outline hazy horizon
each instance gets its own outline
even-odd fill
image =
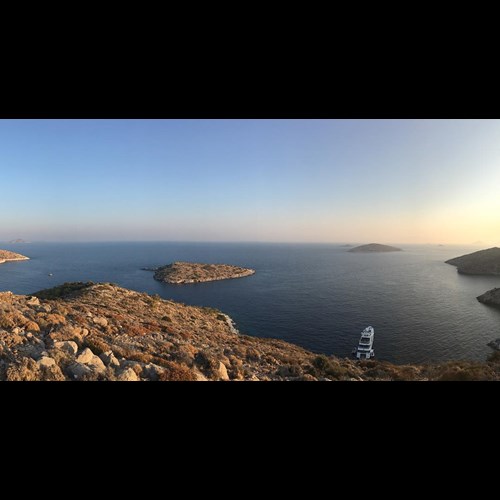
[[[498,246],[500,242],[500,167],[500,120],[0,120],[0,159],[2,178],[0,241],[6,242],[19,238],[35,242],[88,242],[137,241],[217,242],[434,244]]]

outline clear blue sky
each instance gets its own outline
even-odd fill
[[[263,241],[446,242],[500,241],[500,121],[456,120],[0,120],[1,241],[19,238],[34,240],[175,240],[204,241]]]

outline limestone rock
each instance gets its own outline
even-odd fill
[[[94,317],[93,320],[94,324],[96,324],[100,326],[105,327],[108,325],[108,321],[106,318],[102,317]]]
[[[102,360],[97,356],[87,347],[77,358],[77,363],[83,364],[88,366],[93,372],[99,373],[103,373],[107,370]]]
[[[73,341],[58,341],[54,342],[54,347],[67,353],[75,356],[78,350],[78,345]]]
[[[111,350],[104,352],[99,356],[100,358],[106,366],[117,367],[121,366],[119,361],[115,356],[112,350]]]
[[[85,348],[82,352],[77,358],[77,362],[85,364],[89,362],[93,359],[95,355],[94,354],[89,348]]]
[[[142,374],[143,378],[147,378],[149,380],[156,381],[158,380],[160,375],[163,371],[163,369],[159,366],[152,363],[147,363],[143,368]]]
[[[228,381],[230,380],[228,374],[226,367],[222,362],[219,362],[218,371],[218,375],[220,379],[221,380]]]
[[[55,366],[56,364],[55,360],[53,358],[45,356],[42,356],[37,362],[38,365],[42,367],[42,366],[45,367]]]
[[[92,369],[88,366],[84,364],[77,362],[75,363],[74,363],[68,367],[68,372],[71,378],[75,380],[81,380],[85,375],[89,375],[92,374]]]
[[[39,298],[32,296],[25,302],[30,305],[39,306],[40,304]]]
[[[118,377],[119,382],[120,381],[139,381],[139,378],[135,372],[132,368],[127,368],[123,371],[122,371]]]

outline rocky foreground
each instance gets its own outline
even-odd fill
[[[373,360],[361,362],[316,354],[280,340],[250,337],[237,332],[228,316],[215,309],[189,306],[121,288],[112,284],[72,283],[27,296],[15,295],[10,292],[0,292],[0,380],[111,380],[128,381],[149,380],[172,381],[235,380],[295,380],[299,381],[330,380],[500,380],[500,353],[495,353],[487,363],[458,361],[437,365],[397,365]]]
[[[357,253],[366,253],[387,252],[391,252],[402,251],[402,249],[396,247],[374,243],[358,246],[350,249],[348,252]]]
[[[174,262],[174,263],[155,269],[154,278],[159,281],[174,284],[197,283],[244,277],[254,274],[255,270],[236,266],[221,264],[206,264],[186,262]]]
[[[482,250],[447,260],[446,263],[456,266],[459,273],[473,275],[500,275],[500,248],[494,246],[493,248]]]
[[[0,250],[0,264],[10,261],[14,261],[29,260],[29,257],[13,252],[5,250]]]

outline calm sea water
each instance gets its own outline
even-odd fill
[[[26,294],[69,281],[100,281],[113,282],[130,289],[152,293],[189,304],[216,307],[232,316],[242,333],[258,336],[280,338],[303,346],[316,352],[348,356],[358,340],[361,330],[371,324],[375,329],[375,350],[377,358],[395,362],[427,362],[451,359],[469,359],[484,360],[491,351],[485,344],[500,335],[500,312],[478,303],[476,296],[500,284],[500,277],[461,276],[454,267],[443,263],[446,259],[475,251],[478,247],[439,246],[431,245],[403,246],[405,252],[373,254],[350,253],[339,245],[149,243],[26,244],[6,245],[0,247],[30,256],[31,261],[0,264],[0,289]],[[256,274],[247,278],[199,284],[169,285],[154,281],[152,272],[142,271],[140,267],[164,265],[175,260],[242,265],[256,269]]]

